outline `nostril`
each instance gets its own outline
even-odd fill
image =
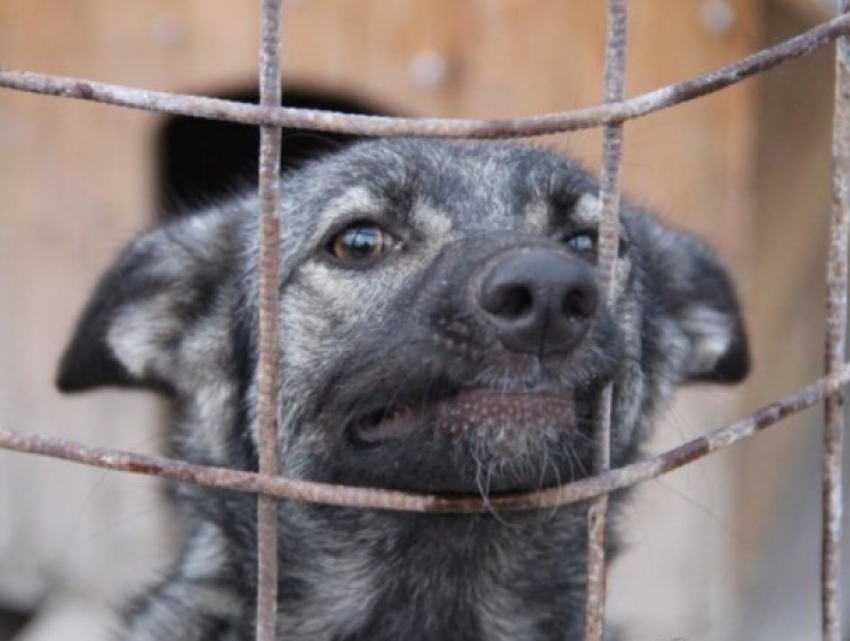
[[[506,319],[515,319],[526,315],[533,308],[533,297],[529,288],[521,284],[503,284],[492,289],[482,302],[482,305],[486,311],[495,316]]]
[[[570,318],[585,319],[591,317],[595,312],[597,303],[595,289],[590,287],[579,287],[570,288],[566,293],[563,299],[561,311],[565,317]]]
[[[480,304],[483,309],[492,316],[508,320],[517,319],[529,313],[534,307],[534,296],[528,285],[520,282],[497,282],[495,283],[486,283],[482,291]]]

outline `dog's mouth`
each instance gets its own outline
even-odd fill
[[[483,388],[464,388],[452,394],[433,399],[423,398],[406,402],[399,401],[368,413],[350,423],[348,428],[351,439],[364,446],[404,440],[428,426],[439,436],[459,438],[471,433],[480,433],[490,438],[504,441],[506,445],[517,436],[529,436],[521,433],[536,429],[561,429],[566,433],[573,429],[575,421],[573,393],[566,391],[534,390],[508,391]]]

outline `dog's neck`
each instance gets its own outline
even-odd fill
[[[294,640],[362,641],[445,639],[464,641],[577,638],[583,619],[584,583],[575,579],[584,575],[586,554],[583,548],[585,521],[582,510],[565,509],[558,512],[462,516],[406,515],[310,507],[292,506],[302,513],[290,522],[300,530],[290,537],[284,530],[281,551],[281,639]]]

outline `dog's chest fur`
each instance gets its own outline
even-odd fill
[[[362,143],[284,177],[281,298],[280,465],[291,478],[397,490],[477,495],[529,491],[587,477],[592,468],[594,401],[603,385],[614,384],[612,446],[615,465],[631,462],[675,385],[701,380],[735,382],[748,370],[747,347],[733,286],[714,254],[702,243],[627,205],[623,208],[621,257],[614,304],[608,305],[596,281],[596,238],[599,224],[598,185],[573,163],[553,153],[517,145],[402,140]],[[586,561],[586,506],[517,513],[473,515],[419,515],[283,503],[279,507],[280,547],[279,639],[290,641],[483,641],[579,639],[583,628]],[[148,388],[171,396],[177,409],[171,439],[174,454],[191,462],[256,470],[257,236],[256,199],[246,195],[144,236],[131,245],[104,278],[83,316],[61,366],[59,385],[68,392],[108,385]],[[165,576],[132,604],[125,617],[123,641],[247,641],[253,637],[256,542],[255,498],[181,485],[175,493],[186,527],[183,552]]]
[[[581,550],[573,548],[581,539],[584,517],[566,510],[556,516],[515,518],[505,515],[501,521],[491,517],[447,517],[407,519],[364,518],[359,527],[347,527],[347,531],[357,536],[335,542],[335,549],[318,552],[315,548],[300,550],[324,558],[322,576],[315,576],[303,594],[293,587],[292,596],[299,604],[282,617],[282,628],[299,638],[297,630],[308,630],[306,638],[351,639],[431,639],[448,638],[469,641],[477,639],[560,639],[570,628],[575,608],[584,607],[575,598],[576,586],[567,584],[566,577],[581,577],[580,568],[569,568],[582,557]],[[297,561],[286,575],[297,577],[299,570]],[[316,571],[315,564],[310,563],[302,571],[309,573]]]
[[[281,639],[338,641],[455,639],[459,641],[525,639],[551,640],[580,637],[584,564],[583,535],[586,525],[583,506],[541,514],[470,517],[456,516],[418,516],[412,519],[371,513],[291,507],[306,512],[287,521],[298,524],[286,532],[280,549],[282,607],[277,621]],[[223,608],[208,612],[207,627],[231,630],[229,639],[250,641],[254,609],[250,593],[256,576],[250,569],[255,560],[250,546],[234,545],[233,532],[226,536],[208,531],[193,544],[195,570],[220,580]]]

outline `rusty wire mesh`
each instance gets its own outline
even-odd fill
[[[585,641],[602,641],[605,594],[604,532],[608,493],[658,476],[748,438],[792,414],[824,401],[826,412],[823,451],[822,628],[823,641],[841,641],[839,578],[842,501],[841,481],[844,428],[844,387],[850,384],[850,367],[846,363],[848,244],[850,226],[850,0],[839,0],[837,17],[802,34],[708,74],[624,100],[624,86],[628,0],[608,0],[609,27],[606,55],[605,104],[598,107],[517,119],[483,120],[410,119],[366,116],[281,107],[281,8],[282,0],[263,0],[260,63],[261,105],[151,91],[0,68],[0,87],[151,111],[250,124],[261,127],[259,198],[261,222],[260,228],[258,414],[260,437],[259,473],[194,465],[165,458],[84,446],[74,442],[0,429],[0,449],[51,457],[111,470],[142,474],[258,495],[258,552],[257,641],[274,641],[278,585],[276,499],[285,499],[341,506],[416,512],[465,513],[551,507],[589,500],[589,562]],[[292,480],[279,475],[276,422],[279,332],[277,327],[279,254],[278,242],[286,222],[279,219],[281,127],[376,136],[410,136],[496,138],[539,135],[602,126],[604,130],[603,166],[600,184],[603,218],[600,234],[600,280],[606,288],[616,272],[623,122],[726,88],[791,59],[804,56],[832,41],[837,41],[835,107],[833,130],[833,203],[830,228],[825,376],[807,387],[766,406],[747,417],[650,458],[610,470],[610,387],[601,395],[597,415],[597,458],[594,476],[562,486],[523,494],[482,498],[429,495]]]

